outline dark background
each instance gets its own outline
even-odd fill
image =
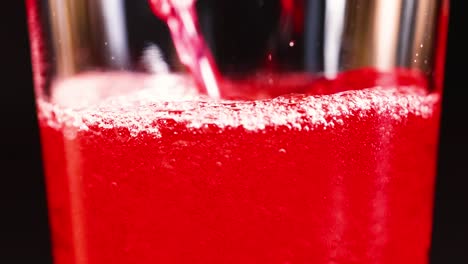
[[[0,87],[0,230],[0,263],[51,263],[43,176],[42,172],[37,122],[35,115],[30,60],[25,14],[24,1],[20,0],[2,1],[2,14],[0,18],[0,61],[1,82]],[[431,259],[433,264],[468,263],[468,152],[468,130],[464,121],[468,121],[468,97],[464,96],[468,87],[468,80],[465,56],[468,45],[464,38],[466,34],[466,1],[457,1],[453,0],[451,8],[448,51],[440,149],[440,158],[435,203],[435,216]]]

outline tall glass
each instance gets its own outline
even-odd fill
[[[56,264],[151,263],[401,263],[422,264],[428,262],[432,220],[433,197],[448,9],[448,0],[200,0],[195,2],[190,0],[26,0],[27,6],[37,105],[45,166],[54,260]]]

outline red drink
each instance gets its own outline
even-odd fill
[[[39,100],[39,112],[46,171],[55,260],[57,264],[148,263],[373,263],[427,264],[431,227],[433,191],[440,99],[437,93],[428,93],[426,85],[407,75],[383,76],[367,71],[357,71],[340,76],[336,81],[320,82],[308,89],[311,95],[288,95],[272,99],[248,101],[217,101],[198,97],[185,79],[174,76],[99,75],[89,74],[57,84],[50,103]],[[345,92],[322,94],[323,87]],[[384,88],[367,88],[388,79]],[[85,96],[83,102],[77,95]]]

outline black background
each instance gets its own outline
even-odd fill
[[[0,21],[0,75],[0,207],[0,263],[51,263],[43,176],[42,172],[37,124],[35,114],[30,61],[24,2],[20,0],[2,1]],[[437,264],[456,263],[468,263],[468,152],[468,130],[465,123],[468,119],[468,99],[467,95],[468,85],[468,72],[465,49],[468,49],[468,45],[464,38],[468,32],[466,20],[466,1],[453,0],[451,4],[451,12],[443,114],[439,159],[439,165],[435,206],[435,215],[431,263]]]

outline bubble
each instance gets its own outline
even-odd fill
[[[172,143],[173,146],[178,147],[188,147],[190,145],[188,141],[182,140],[177,140],[179,141],[174,141],[176,142]]]

